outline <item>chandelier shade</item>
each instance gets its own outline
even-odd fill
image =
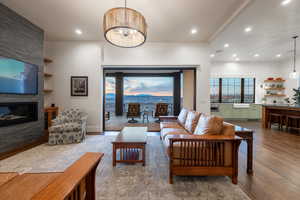
[[[134,9],[129,8],[125,7],[115,8],[108,10],[104,15],[103,22],[104,36],[107,41],[112,44],[119,47],[128,48],[136,47],[141,45],[145,43],[147,36],[147,26],[146,21],[143,15]]]

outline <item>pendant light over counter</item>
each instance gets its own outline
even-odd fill
[[[290,73],[289,77],[292,79],[299,79],[299,72],[296,71],[296,64],[297,48],[297,44],[296,42],[298,41],[296,41],[298,37],[299,36],[295,36],[293,37],[294,43],[293,58],[293,71],[294,72]]]
[[[112,44],[118,47],[126,48],[130,48],[137,47],[145,43],[147,36],[147,26],[146,21],[143,15],[139,12],[133,9],[127,7],[127,0],[125,0],[125,6],[123,7],[113,8],[107,11],[104,15],[103,22],[104,36],[107,41]]]

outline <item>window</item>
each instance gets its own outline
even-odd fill
[[[212,103],[218,103],[219,101],[219,91],[220,79],[216,78],[212,78],[211,80],[210,78],[210,98]]]
[[[221,79],[222,87],[222,102],[225,103],[236,103],[241,102],[241,79],[237,78],[223,78]]]
[[[254,103],[255,101],[255,78],[214,78],[210,79],[210,94],[211,102],[214,103]]]
[[[251,78],[244,78],[244,103],[253,103],[255,102],[254,98],[255,100],[255,79]]]

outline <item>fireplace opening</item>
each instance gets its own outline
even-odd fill
[[[38,120],[38,114],[37,110],[38,104],[37,102],[13,102],[9,103],[0,103],[0,127],[7,126],[24,123]]]

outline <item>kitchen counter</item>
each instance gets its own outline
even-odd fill
[[[263,104],[262,107],[262,127],[264,128],[268,128],[268,124],[269,118],[270,113],[273,113],[285,115],[293,115],[300,116],[300,105],[296,105],[280,104]]]

